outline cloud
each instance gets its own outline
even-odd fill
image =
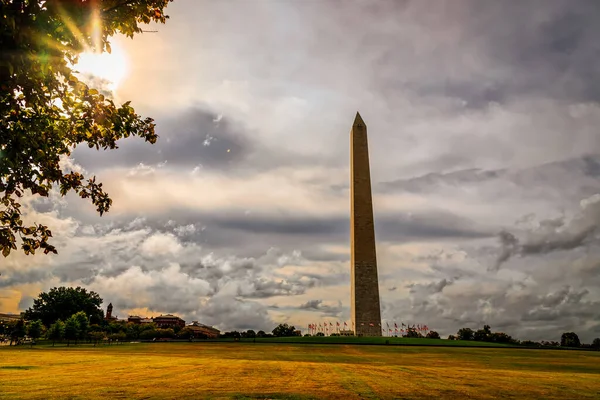
[[[303,2],[259,7],[242,1],[233,14],[229,6],[218,2],[170,5],[171,21],[156,36],[114,41],[126,52],[131,73],[114,95],[131,101],[139,114],[156,118],[159,141],[153,146],[134,138],[121,141],[117,151],[99,152],[79,147],[60,165],[97,175],[115,202],[101,219],[89,203],[74,196],[26,200],[26,221],[49,224],[60,253],[51,257],[11,255],[1,266],[2,308],[15,312],[48,287],[72,284],[98,288],[121,316],[132,310],[171,312],[225,329],[270,329],[280,321],[303,327],[319,314],[332,318],[349,318],[349,128],[358,108],[368,128],[383,319],[426,324],[447,336],[463,326],[478,327],[485,323],[522,339],[558,339],[563,331],[577,331],[585,341],[598,335],[599,263],[597,195],[600,182],[600,116],[597,5],[584,0],[575,9],[567,0],[487,2],[441,1],[434,7],[419,1],[369,2]],[[189,55],[190,39],[202,53]],[[195,23],[201,15],[212,15],[200,26]],[[194,25],[197,34],[191,40],[188,27]]]
[[[538,228],[527,233],[526,237],[522,242],[514,235],[508,232],[501,232],[499,236],[501,245],[500,252],[496,263],[492,269],[496,270],[505,262],[515,255],[525,256],[560,251],[571,250],[583,246],[588,245],[590,241],[595,241],[600,221],[600,193],[581,201],[581,210],[567,224],[562,217],[554,219],[540,221]]]
[[[312,311],[316,311],[320,312],[322,316],[339,317],[342,310],[342,304],[340,300],[337,304],[328,304],[320,300],[309,300],[309,301],[298,306],[298,309],[303,310]]]
[[[130,176],[142,176],[151,174],[155,170],[150,166],[168,162],[168,166],[192,166],[201,163],[204,167],[220,169],[228,168],[240,162],[253,151],[253,146],[246,135],[239,133],[240,128],[223,116],[216,122],[216,114],[205,109],[197,108],[183,111],[174,118],[165,117],[158,120],[156,130],[160,138],[155,145],[150,145],[137,138],[128,138],[119,142],[119,149],[108,152],[99,152],[85,148],[77,148],[73,153],[73,157],[77,163],[90,170],[96,170],[104,166],[110,165],[114,167],[137,165],[129,172]]]

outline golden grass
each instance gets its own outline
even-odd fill
[[[600,353],[573,351],[423,347],[225,343],[159,343],[153,344],[132,344],[97,348],[80,346],[74,347],[0,348],[0,399],[44,399],[57,398],[90,399],[138,398],[149,399],[217,398],[342,398],[346,399],[493,398],[600,398]]]

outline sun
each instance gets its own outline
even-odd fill
[[[127,74],[127,61],[123,50],[115,43],[111,43],[112,49],[112,53],[101,53],[85,52],[80,54],[78,63],[74,66],[74,70],[78,71],[80,79],[88,80],[88,84],[97,89],[102,89],[114,92],[123,81]]]

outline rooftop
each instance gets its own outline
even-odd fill
[[[161,315],[153,319],[165,318],[170,319],[181,319],[180,317],[170,314],[166,314],[168,315]]]

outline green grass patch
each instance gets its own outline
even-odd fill
[[[417,399],[494,398],[595,399],[600,397],[600,352],[556,351],[497,347],[493,348],[417,346],[362,346],[351,343],[332,345],[320,343],[251,343],[243,342],[148,343],[102,346],[80,345],[69,347],[0,347],[0,399],[38,399],[61,398],[102,399],[113,398],[142,399],[187,398],[227,399],[311,399],[332,398],[355,399]]]
[[[343,344],[383,345],[387,344],[392,345],[407,345],[430,346],[458,346],[481,347],[509,347],[512,345],[484,342],[438,339],[416,338],[390,337],[360,337],[328,336],[324,337],[313,336],[309,337],[284,337],[262,338],[251,339],[245,338],[239,340],[242,342],[259,342],[284,343]],[[229,341],[233,341],[233,339],[223,339]]]

